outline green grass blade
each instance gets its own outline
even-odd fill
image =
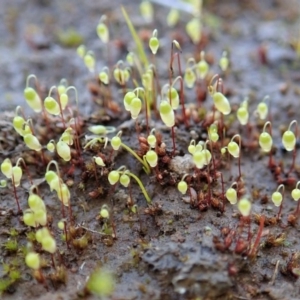
[[[122,12],[128,27],[130,31],[136,45],[137,51],[138,56],[140,60],[144,65],[145,68],[149,65],[147,57],[144,50],[143,45],[127,13],[124,7],[122,6],[121,5]]]

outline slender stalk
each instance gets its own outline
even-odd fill
[[[172,78],[174,73],[173,69],[173,65],[174,53],[173,55],[174,50],[174,46],[176,46],[180,51],[180,46],[178,42],[175,40],[172,41],[171,49],[171,53],[169,65],[169,86],[172,87]],[[172,135],[173,151],[173,155],[175,155],[176,150],[175,139],[174,125],[171,130]],[[170,96],[170,103],[172,107],[172,100]]]
[[[256,239],[253,246],[251,248],[249,255],[250,257],[254,257],[256,255],[258,248],[259,244],[262,234],[264,227],[265,216],[263,214],[260,218],[260,222],[259,231],[258,231]]]
[[[54,259],[54,254],[51,254],[51,259],[53,268],[56,269],[55,258]]]
[[[35,134],[35,132],[32,120],[31,118],[27,119],[26,121],[24,125],[23,123],[23,130],[26,123],[27,126],[28,125],[29,126],[31,131],[34,136]]]
[[[71,120],[69,122],[69,127],[72,120],[74,120],[75,130],[74,140],[74,144],[78,157],[80,161],[81,165],[83,165],[83,161],[81,153],[79,137],[77,129],[77,123],[76,119],[78,118],[71,118]],[[71,109],[70,112],[72,112]]]
[[[171,129],[172,137],[173,151],[172,153],[173,155],[174,156],[176,152],[176,148],[175,137],[175,132],[174,127],[173,125]]]
[[[210,139],[210,144],[212,159],[214,171],[214,180],[216,177],[216,170],[215,159],[213,149],[213,144],[211,140]]]
[[[293,158],[291,166],[288,172],[288,175],[292,172],[295,166],[296,157],[297,153],[296,146],[295,144],[293,151]],[[298,132],[298,128],[296,119],[295,121],[294,119],[290,124],[288,129],[290,130],[290,128],[291,128],[294,123],[295,125],[295,137],[297,141]]]
[[[59,107],[62,121],[64,129],[66,129],[66,126],[63,114],[61,103],[60,99],[60,95],[57,89],[57,93]],[[49,94],[51,94],[51,89],[52,89],[51,87]],[[56,87],[54,88],[58,89]]]
[[[238,180],[240,180],[241,176],[241,138],[239,134],[237,134],[233,136],[231,140],[232,142],[237,136],[239,139],[239,152],[238,163],[239,175]]]
[[[12,173],[12,178],[11,176],[13,186],[13,190],[14,194],[18,209],[18,213],[21,213],[22,211],[20,207],[19,201],[17,196],[17,192],[16,190],[14,178],[13,174]]]
[[[25,115],[21,106],[17,106],[15,110],[15,114],[16,116],[20,116],[20,112],[21,114],[21,115],[25,121],[26,119]]]
[[[208,187],[208,201],[210,207],[211,204],[211,185],[210,180],[209,169],[209,165],[208,167],[207,175]]]
[[[124,148],[136,158],[136,159],[140,161],[143,166],[143,168],[148,176],[151,172],[151,170],[148,164],[149,163],[147,163],[136,154],[136,152],[135,152],[129,147],[123,143],[121,143],[121,146]]]
[[[153,79],[155,79],[156,80],[152,80],[152,88],[153,92],[152,96],[153,100],[153,106],[154,114],[155,114],[157,118],[159,115],[157,107],[157,94],[158,94],[160,89],[159,84],[159,80],[158,75],[156,71],[156,57],[157,56],[153,55],[153,63],[155,67],[155,69],[153,71]],[[156,85],[156,90],[155,88]]]
[[[126,173],[128,175],[135,179],[144,195],[149,205],[150,203],[151,205],[151,200],[143,184],[137,176],[127,170]]]
[[[145,112],[146,124],[147,134],[149,134],[149,117],[151,120],[151,109],[149,100],[150,96],[150,91],[148,88],[136,87],[133,91],[135,94],[136,92],[137,97],[140,98],[140,92],[143,92],[143,97],[145,104],[144,102],[145,108]],[[153,82],[153,77],[152,80]],[[138,135],[138,130],[137,133]]]
[[[180,57],[179,53],[177,53],[178,64],[179,74],[180,78],[181,76],[180,85],[180,102],[182,106],[182,114],[185,124],[186,128],[190,127],[189,126],[189,122],[188,119],[186,115],[185,105],[184,96],[184,86],[182,78],[182,73],[181,66]]]
[[[263,131],[264,132],[265,132],[267,127],[268,125],[269,127],[269,133],[272,138],[272,125],[270,121],[268,121],[264,124]],[[268,165],[270,169],[273,165],[273,159],[272,148],[269,153],[269,160]]]
[[[23,158],[19,158],[16,163],[16,166],[19,166],[19,163],[21,160],[25,169],[25,171],[29,180],[32,186],[33,184],[32,178],[31,176],[28,169],[26,164]]]
[[[298,199],[297,208],[295,214],[297,216],[298,216],[300,208],[300,202]]]
[[[42,148],[40,151],[37,152],[40,153],[43,164],[46,165],[46,159]]]
[[[77,111],[76,117],[74,121],[75,125],[76,132],[79,136],[81,132],[79,127],[78,124],[78,120],[80,115],[79,114],[79,109],[78,94],[77,90],[74,86],[70,86],[66,89],[65,93],[66,93],[70,90],[73,90],[75,94],[76,109]]]
[[[279,209],[277,216],[277,220],[279,220],[281,215],[282,209],[283,208],[284,196],[285,187],[283,184],[279,185],[276,191],[279,192],[281,188],[282,192],[281,191],[282,196],[282,199]]]
[[[220,172],[221,181],[222,189],[222,195],[223,209],[222,209],[224,213],[225,209],[225,194],[224,181],[222,172]]]
[[[150,106],[149,97],[150,92],[147,88],[144,94],[145,104],[146,123],[146,127],[147,135],[149,135],[149,120],[148,118],[152,119],[151,118],[151,110]]]
[[[298,216],[300,208],[300,203],[299,199],[297,200],[296,199],[298,198],[294,199],[295,200],[297,201],[297,209],[296,209],[295,214],[296,218]],[[299,189],[300,181],[298,181],[295,188],[297,191]]]
[[[127,204],[130,206],[130,209],[133,205],[132,190],[131,181],[129,184],[129,199],[130,203]]]

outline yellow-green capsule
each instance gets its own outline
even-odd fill
[[[214,104],[218,111],[219,111],[225,115],[228,115],[231,111],[231,107],[229,102],[227,98],[220,92],[215,92],[212,97],[214,102]]]
[[[227,188],[226,194],[225,194],[228,201],[233,205],[237,203],[237,193],[235,189],[231,187],[228,190]]]
[[[244,198],[240,200],[237,205],[238,207],[238,209],[242,215],[242,216],[246,217],[250,215],[251,210],[251,206],[252,206],[250,201],[246,198]]]
[[[185,195],[187,191],[188,186],[186,182],[184,181],[180,181],[177,186],[178,191],[182,194]]]
[[[228,150],[228,151],[233,157],[238,158],[240,154],[240,150],[239,146],[236,142],[232,141],[228,144],[227,148]]]

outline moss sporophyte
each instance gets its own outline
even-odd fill
[[[98,37],[97,42],[103,44],[106,50],[102,52],[91,50],[82,45],[77,48],[77,53],[85,67],[84,72],[89,74],[89,89],[96,105],[100,104],[100,108],[87,117],[82,112],[83,106],[75,86],[70,86],[64,77],[57,85],[41,84],[33,73],[27,77],[23,98],[31,110],[28,118],[21,106],[17,107],[11,119],[11,126],[17,133],[22,151],[22,157],[14,157],[14,152],[8,151],[1,164],[0,192],[12,190],[20,216],[19,225],[25,228],[28,242],[21,260],[33,271],[33,276],[47,287],[47,282],[65,278],[63,268],[70,265],[66,260],[75,258],[73,250],[82,253],[90,246],[99,247],[98,241],[108,246],[113,246],[117,238],[123,242],[119,228],[128,222],[140,236],[140,241],[146,235],[143,222],[148,226],[147,214],[152,216],[158,229],[161,225],[157,215],[167,216],[168,191],[174,189],[177,196],[176,205],[182,205],[181,198],[193,208],[201,211],[201,219],[205,221],[205,211],[216,209],[219,218],[226,218],[232,228],[223,228],[221,236],[215,237],[214,244],[220,250],[255,258],[262,245],[260,241],[265,236],[264,225],[274,226],[285,220],[287,197],[297,202],[297,206],[287,222],[294,226],[300,214],[300,193],[298,168],[296,164],[298,125],[295,117],[286,128],[282,128],[281,143],[283,150],[293,153],[293,159],[285,173],[284,152],[278,151],[278,122],[268,107],[269,95],[262,99],[252,95],[244,95],[235,87],[229,86],[233,79],[231,58],[235,55],[230,51],[220,51],[218,62],[210,51],[203,51],[207,37],[202,29],[201,8],[197,7],[195,15],[186,24],[187,37],[171,40],[156,29],[147,31],[143,40],[123,7],[122,11],[131,33],[134,49],[127,53],[120,51],[120,60],[114,62],[110,47],[121,47],[121,42],[117,42],[116,33],[110,30],[110,18],[103,15],[95,26]],[[264,189],[265,197],[261,196],[249,180],[246,165],[242,175],[241,166],[253,154],[260,157],[259,168],[269,169],[277,187],[272,194]],[[103,297],[111,294],[115,285],[113,276],[101,267],[94,270],[86,280],[84,291]],[[150,2],[144,0],[139,9],[151,26],[155,16]],[[4,250],[19,253],[20,235],[16,234],[4,245]],[[269,198],[278,209],[277,215],[254,202],[258,198],[267,202]],[[173,8],[167,18],[168,26],[176,26],[181,14]],[[195,55],[188,54],[185,49],[188,42],[195,44]],[[163,55],[167,55],[167,68],[162,67],[160,60]],[[107,59],[98,63],[99,55],[107,53]],[[268,167],[264,162],[266,152],[269,156]],[[238,175],[234,174],[234,165],[238,166]],[[50,276],[50,265],[56,274]],[[92,214],[98,222],[88,219]],[[137,185],[142,193],[134,190]],[[185,218],[185,211],[178,216]],[[138,229],[134,227],[134,222],[138,222]],[[152,188],[155,192],[147,194]],[[258,225],[253,226],[253,219]],[[12,277],[19,277],[17,272]],[[165,194],[159,194],[167,189]]]
[[[150,204],[151,202],[151,200],[143,184],[139,178],[134,174],[127,170],[125,166],[121,166],[119,169],[111,171],[108,176],[109,183],[112,185],[114,185],[118,183],[120,180],[120,183],[126,187],[129,185],[129,177],[132,177],[138,184],[148,203]]]

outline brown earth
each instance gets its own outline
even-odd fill
[[[292,153],[284,151],[280,135],[292,120],[299,120],[300,114],[298,107],[300,73],[298,56],[293,47],[299,36],[299,9],[296,1],[204,1],[203,15],[204,37],[200,45],[194,46],[186,35],[184,28],[191,15],[182,12],[180,23],[173,29],[168,28],[165,21],[169,8],[155,3],[155,15],[153,23],[146,23],[139,14],[138,5],[131,1],[122,1],[140,35],[148,37],[156,27],[161,45],[156,61],[160,86],[168,82],[171,41],[176,38],[182,46],[182,62],[204,49],[212,64],[211,74],[221,72],[217,63],[224,49],[229,52],[231,64],[230,72],[222,75],[226,92],[234,110],[245,97],[249,97],[250,127],[242,128],[235,119],[235,112],[224,120],[228,126],[227,137],[240,133],[243,141],[241,163],[244,186],[242,192],[252,200],[251,228],[252,244],[258,235],[260,214],[266,217],[257,255],[250,257],[247,227],[242,230],[238,209],[227,202],[224,212],[220,180],[214,180],[209,187],[205,176],[193,182],[193,187],[198,197],[190,204],[190,197],[182,197],[175,187],[186,171],[194,172],[181,162],[191,139],[206,140],[206,128],[203,122],[192,121],[188,130],[178,119],[176,131],[177,158],[170,162],[173,157],[170,131],[153,113],[150,126],[160,132],[167,149],[166,154],[160,157],[159,166],[148,176],[134,157],[124,150],[114,153],[110,163],[111,148],[95,147],[82,153],[84,168],[75,158],[70,164],[58,159],[65,180],[70,184],[72,210],[77,238],[87,235],[89,242],[85,249],[67,248],[56,225],[62,217],[60,203],[44,181],[45,168],[39,156],[28,149],[12,127],[15,105],[24,106],[25,113],[33,118],[35,125],[45,144],[52,138],[57,140],[63,128],[59,119],[50,119],[50,127],[46,130],[43,118],[30,110],[24,101],[23,92],[27,75],[32,73],[37,75],[41,86],[41,93],[46,96],[48,89],[64,78],[78,89],[82,132],[81,143],[85,143],[84,135],[89,134],[87,127],[92,124],[112,125],[122,130],[122,142],[141,153],[141,146],[137,140],[136,125],[127,113],[105,108],[102,100],[111,92],[111,99],[123,110],[121,87],[114,82],[109,89],[100,87],[76,53],[76,47],[68,47],[67,39],[60,36],[69,29],[74,29],[87,47],[95,52],[98,71],[107,64],[112,67],[119,59],[125,60],[127,49],[134,50],[134,44],[121,11],[121,1],[93,1],[3,0],[0,5],[0,37],[0,90],[2,97],[0,104],[0,162],[9,157],[14,163],[20,156],[26,160],[34,182],[38,186],[52,220],[49,224],[58,244],[58,250],[55,256],[56,265],[63,265],[68,278],[63,284],[49,278],[54,271],[50,257],[35,243],[34,248],[41,253],[47,264],[43,270],[47,278],[47,288],[35,280],[30,269],[25,266],[23,252],[28,242],[28,233],[35,231],[26,227],[18,215],[11,184],[0,190],[0,232],[1,256],[0,276],[3,282],[7,277],[5,266],[9,265],[21,272],[21,277],[1,295],[4,299],[94,299],[83,292],[87,278],[98,265],[109,270],[115,275],[116,287],[111,299],[299,299],[299,281],[296,274],[299,269],[299,225],[289,217],[298,206],[289,195],[295,184],[287,184],[281,221],[270,224],[266,221],[275,220],[278,210],[271,201],[271,195],[279,183],[268,167],[268,158],[260,152],[256,141],[263,125],[254,114],[255,107],[264,96],[269,95],[273,132],[275,160],[286,172],[291,165]],[[137,184],[128,189],[118,186],[113,190],[107,180],[108,172],[123,165],[140,177],[153,202],[149,208]],[[237,159],[225,160],[215,148],[218,172],[222,172],[226,189],[238,176]],[[108,52],[98,38],[95,31],[99,19],[104,13],[108,16],[111,39]],[[97,217],[103,204],[108,204],[115,225],[116,239],[102,231],[103,222]],[[30,184],[24,173],[21,185],[17,190],[21,208],[26,209]],[[107,160],[107,168],[95,171],[91,157],[102,152]],[[194,89],[184,89],[187,105],[200,105]],[[138,206],[139,215],[130,212],[127,203],[129,196]],[[146,124],[143,116],[138,121],[139,134],[146,137]],[[7,251],[7,240],[17,240],[18,251]],[[289,177],[299,181],[299,154],[295,168]],[[212,108],[212,99],[208,96],[202,104],[209,112]],[[208,189],[212,189],[213,205],[205,205]],[[241,241],[246,243],[246,250],[238,251]],[[10,231],[14,228],[18,234],[15,238]],[[282,171],[279,178],[285,179],[287,174]],[[232,245],[228,242],[233,235]]]

